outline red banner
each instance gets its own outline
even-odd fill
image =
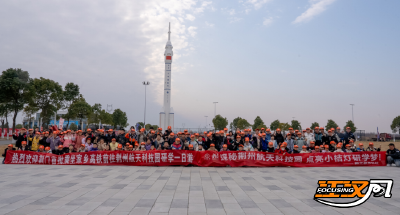
[[[179,150],[171,150],[167,151],[105,151],[78,153],[70,153],[61,155],[57,155],[49,153],[42,153],[27,151],[8,151],[5,164],[34,164],[57,165],[121,165],[144,166],[167,166],[176,165],[183,166],[192,165],[205,167],[214,166],[229,166],[234,167],[247,166],[256,167],[279,166],[306,167],[324,167],[347,166],[386,166],[386,156],[385,152],[367,152],[345,153],[316,153],[284,154],[286,155],[261,152],[243,152],[235,151],[221,152],[203,151],[203,152]]]

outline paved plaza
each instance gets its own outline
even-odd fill
[[[113,214],[117,215],[134,214],[138,215],[147,214],[161,215],[166,214],[176,215],[182,214],[308,214],[400,214],[400,168],[392,167],[336,167],[314,168],[280,168],[276,167],[260,168],[162,167],[105,166],[0,165],[0,214],[72,214]],[[318,180],[347,179],[367,180],[372,179],[387,179],[388,177],[394,180],[392,195],[390,199],[372,197],[363,205],[349,209],[341,209],[325,206],[312,200]]]

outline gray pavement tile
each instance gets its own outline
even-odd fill
[[[157,179],[159,180],[167,180],[171,177],[164,176],[162,176]]]
[[[63,177],[67,175],[68,174],[59,174],[52,176],[53,177]]]
[[[256,189],[254,187],[250,186],[240,186],[240,188],[244,191],[256,191]]]
[[[81,178],[86,177],[89,175],[85,174],[80,174],[72,177]]]
[[[206,208],[223,208],[223,206],[220,200],[213,200],[207,199],[205,200]]]
[[[164,188],[164,190],[176,190],[177,186],[173,185],[165,185]]]
[[[59,185],[58,186],[58,187],[67,188],[77,185],[79,183],[67,183]]]
[[[111,185],[110,189],[122,189],[128,185],[126,184],[116,184],[112,186]]]
[[[241,207],[242,208],[258,208],[258,205],[253,201],[245,200],[241,200],[243,201],[238,201],[238,203]]]
[[[148,170],[139,170],[136,172],[146,172]]]
[[[162,173],[166,170],[157,170],[154,172],[158,173]]]
[[[266,180],[276,180],[272,177],[262,177]]]
[[[254,178],[252,177],[242,177],[244,181],[245,180],[254,180]]]
[[[125,179],[129,176],[117,176],[116,179]]]
[[[281,190],[283,189],[275,185],[266,185],[264,186],[270,190]]]
[[[56,201],[62,197],[46,197],[41,199],[40,199],[30,204],[35,205],[46,205],[50,204],[55,201]]]
[[[95,175],[97,176],[93,176],[93,178],[105,178],[109,175]]]
[[[188,200],[186,199],[173,199],[173,200],[170,207],[173,208],[188,208]]]
[[[149,185],[141,185],[136,189],[139,190],[148,190],[153,186]]]
[[[230,191],[230,189],[226,186],[217,186],[215,187],[216,191]]]
[[[31,196],[29,195],[16,195],[14,196],[8,197],[5,199],[0,200],[0,204],[11,204],[27,198]]]
[[[217,171],[207,171],[210,173],[217,173]]]
[[[190,177],[180,177],[180,180],[190,180]]]
[[[86,197],[79,197],[65,204],[68,205],[76,205],[81,206],[88,202],[89,200],[90,202],[90,198]]]
[[[201,180],[204,181],[210,181],[211,179],[211,177],[201,177]]]
[[[156,199],[141,199],[136,203],[135,207],[145,207],[149,208],[153,207],[154,203],[155,203]]]
[[[222,180],[234,180],[230,177],[221,177]]]
[[[190,191],[202,191],[202,189],[203,191],[202,186],[190,186]]]
[[[173,173],[181,173],[183,171],[179,170],[174,170]]]
[[[141,176],[137,177],[137,179],[148,179],[150,177],[148,176]]]
[[[283,199],[269,199],[268,201],[274,205],[275,207],[279,208],[288,207],[292,207],[292,205],[287,202]]]
[[[95,188],[101,186],[101,184],[89,184],[83,187],[84,188]]]
[[[101,204],[101,206],[112,207],[116,207],[123,201],[120,199],[109,199],[107,200]]]

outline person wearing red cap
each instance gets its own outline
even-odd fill
[[[221,147],[223,148],[219,151],[231,151],[227,148],[229,147],[225,144]]]
[[[72,153],[76,152],[74,148],[74,145],[71,144],[69,147],[67,152],[65,153]]]
[[[181,150],[182,147],[180,138],[176,138],[174,143],[173,143],[171,147],[173,151],[174,150]]]
[[[217,151],[216,147],[215,149],[215,144],[210,144],[210,146],[208,150],[206,151]]]
[[[321,152],[326,153],[330,152],[329,147],[331,146],[327,145],[324,145],[323,150],[322,148]]]
[[[337,127],[335,131],[335,135],[336,135],[339,142],[342,142],[344,138],[344,132],[340,130],[342,129],[339,127]]]
[[[237,138],[233,141],[232,142],[229,146],[228,144],[228,149],[231,151],[236,151],[238,150],[238,146],[241,145],[242,145],[241,135],[240,137],[239,135],[235,137]]]
[[[156,149],[161,149],[162,146],[164,142],[164,139],[162,138],[160,133],[157,133],[156,139],[155,139],[153,143],[154,143]]]
[[[117,148],[119,144],[120,143],[116,142],[116,138],[112,138],[110,143],[109,146],[110,144],[110,149],[111,151],[115,151]]]
[[[207,134],[207,139],[205,143],[205,145],[204,145],[206,150],[210,148],[211,144],[215,144],[214,145],[216,144],[216,140],[214,139],[212,134],[208,133],[210,134]]]
[[[337,145],[336,150],[333,152],[343,152],[342,148],[342,144],[340,141]]]
[[[328,133],[328,137],[327,135],[326,141],[324,145],[331,145],[329,144],[333,141],[337,143],[339,142],[339,139],[338,139],[336,134],[335,134],[334,130],[329,130]]]
[[[284,142],[285,139],[281,132],[281,129],[277,128],[274,133],[274,139],[276,140],[277,144],[278,145],[279,145]]]
[[[5,158],[4,159],[2,163],[4,164],[7,154],[7,151],[10,150],[12,151],[16,149],[12,147],[14,146],[11,144],[10,143],[6,149],[5,149],[3,154],[1,155]]]
[[[295,142],[294,144],[294,139],[290,136],[292,136],[292,133],[288,133],[286,136],[286,140],[285,141],[287,145],[288,151],[289,152],[291,152],[293,149]]]
[[[45,153],[53,154],[51,148],[48,146],[49,147],[45,147]]]
[[[30,142],[29,144],[32,151],[37,151],[39,149],[40,133],[41,132],[37,132],[33,135],[35,136],[30,137],[32,136],[28,137],[28,139]]]
[[[27,142],[26,141],[22,141],[21,143],[21,147],[18,148],[18,151],[30,151],[29,147],[27,146]]]
[[[109,129],[109,131],[108,129],[104,136],[105,141],[107,144],[111,143],[112,139],[117,137],[115,135],[115,134],[113,129]]]
[[[270,142],[268,143],[268,147],[266,151],[266,152],[270,153],[274,153],[275,151],[274,142]]]
[[[54,151],[58,149],[58,147],[61,143],[60,138],[57,134],[57,131],[53,131],[53,132],[46,140],[47,143],[49,143],[51,150]]]
[[[290,153],[292,154],[296,154],[300,153],[299,148],[299,146],[298,145],[294,145],[294,148],[292,152]]]
[[[363,143],[359,143],[359,147],[357,149],[358,152],[366,151],[365,150]]]
[[[167,141],[165,141],[163,146],[162,146],[161,150],[172,150],[172,149]]]
[[[77,152],[87,152],[85,144],[81,144],[80,147]]]
[[[125,137],[125,129],[121,127],[118,131],[118,135],[116,137],[116,141],[120,144],[126,144],[124,143],[128,142],[126,138]]]
[[[307,145],[309,145],[311,141],[315,141],[314,135],[313,131],[312,133],[310,128],[307,128],[306,131],[306,133],[304,134],[306,142],[307,142]]]
[[[313,153],[321,153],[321,151],[319,146],[315,146],[315,151],[314,149]],[[322,145],[321,147],[323,147]]]
[[[323,135],[322,132],[321,132],[319,127],[315,127],[314,131],[315,145],[316,146],[322,145],[322,139]]]
[[[57,148],[56,150],[52,150],[53,154],[60,155],[64,154],[63,145],[60,144]]]
[[[396,149],[394,144],[392,143],[390,143],[389,146],[389,148],[386,153],[387,160],[387,164],[390,166],[392,166],[392,164],[395,164],[395,166],[400,167],[400,151],[397,149]]]
[[[18,133],[13,133],[13,139],[17,141],[16,142],[15,144],[16,148],[22,147],[21,146],[22,141],[27,141],[26,129],[25,128],[21,128]]]
[[[266,137],[266,133],[260,133],[261,139],[260,138],[261,151],[266,152],[268,150],[269,146],[269,142]]]
[[[354,151],[351,149],[351,145],[349,144],[348,143],[343,151],[347,153],[351,153]]]
[[[355,136],[354,136],[353,132],[352,132],[350,127],[346,127],[346,132],[343,136],[343,144],[345,145],[349,144],[349,141],[352,140],[354,141],[355,140]]]
[[[245,140],[243,148],[244,148],[244,151],[254,151],[254,149],[252,145],[251,145],[249,141],[249,137],[245,137]]]
[[[303,145],[302,148],[303,149],[299,152],[302,153],[310,153],[310,152],[307,147],[308,146]]]
[[[372,143],[371,141],[368,145],[368,148],[367,146],[366,151],[381,151],[381,144],[379,148],[375,148],[374,145],[373,141]]]
[[[288,153],[287,148],[286,150],[287,144],[288,143],[284,142],[280,144],[280,148],[275,150],[275,152],[273,153],[284,154]]]
[[[315,149],[315,142],[311,141],[309,147],[308,145],[307,149],[309,152],[313,152]]]
[[[42,145],[40,145],[38,150],[36,152],[44,153],[45,151],[44,150],[44,146]]]

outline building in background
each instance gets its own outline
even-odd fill
[[[39,127],[39,124],[42,122],[39,122],[40,117],[40,113],[36,113],[35,116],[33,116],[29,122],[29,117],[24,117],[23,120],[23,126],[26,128],[32,128]],[[67,123],[69,127],[73,123],[77,125],[78,129],[81,129],[80,119],[69,119],[69,125],[67,120],[64,120],[63,125],[63,129],[67,129]],[[59,125],[59,119],[64,117],[62,116],[68,112],[66,111],[57,111],[57,119],[55,123],[54,122],[54,117],[51,119],[49,124],[45,124],[45,126],[52,125],[57,124],[55,125]],[[87,128],[87,119],[83,119],[82,121],[83,123],[83,127],[84,129]],[[43,128],[46,129],[47,129],[47,127]]]

